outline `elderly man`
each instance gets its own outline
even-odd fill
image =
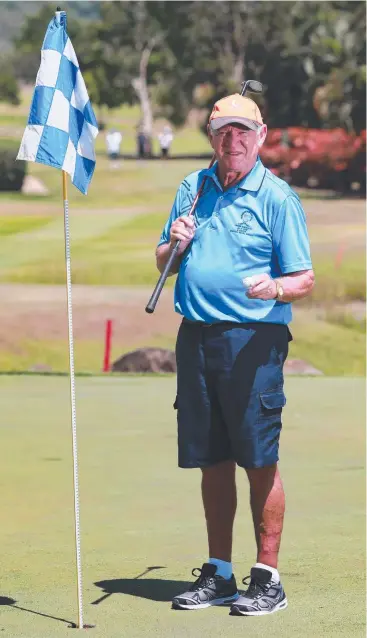
[[[169,219],[163,231],[156,253],[158,270],[162,271],[175,241],[180,240],[180,248],[174,272],[178,272],[175,291],[175,310],[183,316],[177,339],[177,402],[179,466],[183,468],[200,468],[202,473],[202,495],[208,534],[209,557],[200,570],[197,579],[190,588],[173,599],[173,608],[196,609],[231,602],[231,614],[262,615],[285,609],[287,601],[277,568],[285,505],[284,491],[277,464],[282,410],[286,401],[283,389],[283,367],[291,338],[288,326],[292,316],[291,303],[308,295],[313,287],[314,280],[304,211],[296,193],[261,164],[258,154],[268,132],[257,106],[251,99],[235,94],[217,101],[209,118],[208,135],[217,160],[211,169],[194,172],[184,179],[178,190]],[[257,549],[256,562],[252,568],[244,595],[239,596],[231,562],[233,526],[237,503],[235,473],[237,465],[245,470],[250,484],[250,499]],[[205,174],[208,178],[192,219],[186,216]]]

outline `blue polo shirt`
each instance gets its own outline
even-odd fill
[[[207,176],[204,191],[198,202],[194,215],[196,229],[194,238],[182,257],[175,287],[175,310],[188,319],[210,323],[222,321],[245,322],[264,322],[287,324],[292,320],[291,304],[270,300],[248,299],[243,282],[243,278],[267,272],[272,278],[312,268],[305,214],[298,196],[285,182],[272,174],[258,159],[252,170],[243,180],[227,190],[223,190],[216,173],[216,163],[212,168],[192,173],[183,180],[177,192],[170,216],[164,228],[158,245],[169,242],[171,223],[180,216],[187,214],[204,177]]]

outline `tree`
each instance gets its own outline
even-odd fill
[[[41,3],[41,7],[37,13],[29,15],[22,27],[18,36],[14,39],[13,60],[13,65],[15,70],[16,76],[26,82],[34,84],[40,64],[40,53],[47,27],[50,21],[55,14],[55,4],[48,3]],[[81,28],[76,20],[71,20],[68,25],[68,31],[72,41]]]
[[[320,4],[318,15],[319,21],[311,40],[311,44],[313,60],[312,70],[317,80],[314,103],[323,125],[327,127],[341,126],[351,132],[359,132],[366,127],[366,33],[365,2],[329,2]]]
[[[19,105],[20,101],[19,98],[18,85],[16,79],[12,73],[12,72],[3,67],[3,70],[0,70],[0,102],[6,102],[15,105]]]
[[[111,2],[101,3],[101,18],[85,35],[83,43],[79,48],[83,68],[86,73],[86,81],[93,76],[91,98],[96,104],[114,107],[124,103],[132,104],[137,101],[140,103],[142,114],[141,126],[147,135],[151,135],[153,119],[149,89],[150,71],[149,67],[153,54],[161,50],[164,42],[165,34],[151,7],[154,3],[139,0],[132,2]]]
[[[255,98],[259,103],[269,127],[286,127],[293,126],[326,127],[340,126],[357,132],[365,127],[365,3],[344,1],[311,2],[233,1],[207,2],[200,0],[179,0],[175,2],[130,0],[125,2],[96,2],[98,10],[89,22],[69,20],[69,29],[92,101],[97,106],[117,107],[122,104],[141,104],[141,125],[150,135],[153,116],[163,115],[178,125],[182,124],[193,107],[199,107],[205,115],[217,98],[239,90],[244,78],[255,78],[264,84],[264,95]],[[39,64],[39,50],[52,8],[50,4],[42,6],[39,15],[29,17],[16,44],[19,77],[33,81]]]

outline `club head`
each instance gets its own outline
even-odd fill
[[[242,88],[241,95],[245,96],[246,92],[257,93],[257,94],[262,93],[263,89],[263,86],[261,82],[254,80],[248,80],[242,84]]]

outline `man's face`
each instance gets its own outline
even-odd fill
[[[255,164],[259,148],[262,144],[262,129],[260,132],[254,131],[241,124],[234,123],[226,125],[215,131],[212,131],[209,126],[208,129],[210,142],[215,152],[218,162],[225,171],[248,172]],[[266,131],[266,127],[263,127],[264,131],[263,136],[265,140]]]

